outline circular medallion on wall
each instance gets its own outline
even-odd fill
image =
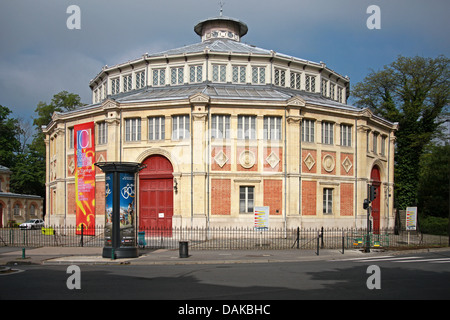
[[[335,167],[335,162],[334,158],[330,155],[325,155],[322,162],[323,168],[328,172],[332,172]]]
[[[241,166],[247,169],[253,167],[255,163],[256,159],[256,158],[253,152],[249,150],[245,150],[240,154],[239,159]]]

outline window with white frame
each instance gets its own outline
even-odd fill
[[[343,103],[343,89],[342,87],[338,87],[338,94],[337,101],[341,103]]]
[[[256,116],[239,115],[238,118],[238,139],[243,139],[247,140],[252,139],[256,139]]]
[[[328,81],[324,79],[322,79],[321,91],[322,95],[326,97],[327,95],[328,97]]]
[[[172,117],[172,140],[180,140],[189,138],[189,132],[190,128],[189,115],[178,115]]]
[[[213,79],[211,79],[215,82],[222,82],[222,83],[226,82],[226,65],[213,65]]]
[[[325,144],[333,144],[334,142],[333,136],[334,128],[334,124],[330,122],[323,121],[322,124],[322,143]]]
[[[13,212],[14,216],[20,216],[21,211],[20,208],[19,204],[15,204],[13,208]]]
[[[107,123],[105,122],[100,122],[97,124],[98,132],[98,143],[99,145],[106,144],[107,142],[107,133],[108,135],[107,127]]]
[[[174,85],[183,84],[184,82],[184,67],[173,67],[175,68],[171,68],[171,84]]]
[[[305,90],[309,92],[315,92],[315,76],[310,75],[306,75],[305,78]]]
[[[285,86],[286,74],[285,70],[277,69],[275,69],[274,84],[280,86]]]
[[[314,142],[315,140],[315,121],[310,119],[303,119],[302,122],[302,142]]]
[[[254,187],[252,186],[240,186],[239,201],[239,212],[242,213],[253,213],[254,205]]]
[[[264,84],[265,82],[265,67],[252,67],[252,84]]]
[[[300,89],[301,81],[301,74],[297,72],[291,72],[290,75],[290,87],[293,89]]]
[[[332,83],[330,83],[330,97],[332,100],[336,100],[335,94],[336,90],[336,85]]]
[[[233,66],[232,69],[232,82],[235,83],[246,83],[246,66]]]
[[[263,127],[264,135],[264,139],[267,140],[281,140],[281,117],[269,116],[265,116],[264,119],[264,129]]]
[[[126,75],[124,76],[123,77],[123,92],[126,92],[132,90],[132,76],[130,75]]]
[[[130,119],[125,119],[125,141],[140,141],[141,139],[141,118],[128,118]]]
[[[211,116],[211,138],[220,139],[229,139],[230,137],[230,115],[220,115],[216,114]]]
[[[165,117],[163,116],[159,116],[155,117],[149,117],[148,120],[148,140],[164,140],[165,138]]]
[[[145,86],[145,71],[139,71],[141,72],[137,72],[135,76],[135,85],[136,89],[144,88]]]
[[[352,126],[350,125],[345,124],[341,124],[340,127],[341,142],[341,146],[351,146],[352,134]]]
[[[333,189],[331,188],[324,188],[323,191],[323,214],[331,214],[334,212],[332,211],[333,205]]]
[[[202,79],[203,69],[201,65],[198,65],[194,66],[190,66],[190,81],[191,83],[202,82]]]
[[[111,80],[111,92],[114,96],[114,94],[118,94],[120,91],[120,78],[116,78]]]
[[[163,68],[161,69],[154,69],[153,72],[153,86],[164,86],[165,84],[165,69]]]

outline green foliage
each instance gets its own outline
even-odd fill
[[[8,108],[0,105],[0,165],[10,167],[14,164],[15,160],[15,154],[19,151],[20,147],[20,142],[18,136],[20,133],[19,123],[17,119],[11,118],[9,117],[12,111]]]
[[[356,84],[352,92],[357,100],[356,104],[360,107],[369,108],[375,113],[392,122],[398,122],[399,128],[396,134],[395,173],[395,191],[396,207],[400,210],[417,203],[417,195],[420,164],[419,160],[425,148],[430,142],[440,124],[438,118],[448,107],[450,94],[449,77],[449,59],[441,56],[434,59],[430,58],[416,57],[411,58],[399,56],[397,60],[386,66],[380,71],[373,71],[360,83]]]
[[[449,222],[449,218],[439,217],[429,216],[425,216],[423,217],[419,217],[419,222],[420,232],[426,234],[443,235],[447,235],[447,231]]]

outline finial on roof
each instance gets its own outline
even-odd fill
[[[220,11],[220,16],[222,16],[223,12],[223,7],[225,3],[223,1],[219,1]]]

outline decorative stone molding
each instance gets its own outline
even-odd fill
[[[334,170],[335,166],[335,158],[330,155],[325,155],[322,162],[322,165],[325,171],[330,172],[331,172]]]
[[[348,156],[343,160],[342,165],[344,169],[347,173],[349,172],[352,166],[352,164],[348,157]]]
[[[278,164],[280,161],[279,157],[272,151],[268,157],[266,159],[267,163],[273,168],[275,168]]]
[[[306,166],[309,169],[307,170],[311,170],[315,163],[315,161],[313,157],[309,152],[308,154],[304,160],[304,162]]]
[[[220,150],[216,156],[214,158],[215,162],[222,168],[226,163],[229,159],[225,153],[221,150]]]
[[[254,166],[255,162],[256,162],[256,158],[253,152],[249,150],[245,150],[240,154],[239,159],[239,161],[242,167],[248,169]]]

